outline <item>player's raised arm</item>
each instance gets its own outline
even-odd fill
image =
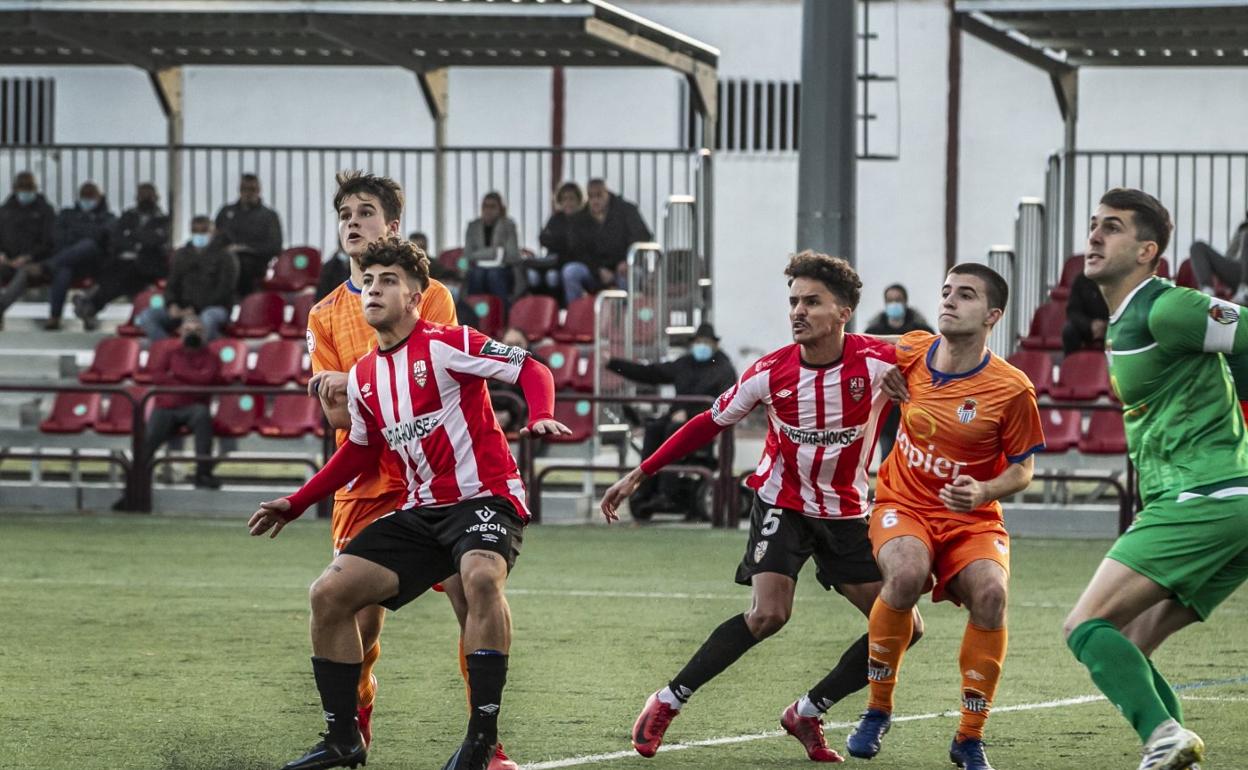
[[[1245,307],[1193,290],[1177,287],[1166,292],[1157,299],[1148,316],[1148,329],[1163,350],[1191,353],[1221,353],[1232,355],[1248,353],[1248,325],[1243,317]]]

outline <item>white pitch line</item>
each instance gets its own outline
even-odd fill
[[[1186,701],[1220,702],[1227,703],[1237,703],[1248,702],[1248,697],[1242,696],[1190,696],[1182,695],[1182,699]]]

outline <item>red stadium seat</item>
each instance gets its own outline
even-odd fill
[[[555,403],[554,418],[568,427],[573,433],[569,436],[552,437],[545,439],[552,443],[580,443],[592,438],[595,429],[593,407],[589,401],[581,400],[560,400]]]
[[[217,410],[213,420],[214,434],[221,437],[240,437],[251,433],[263,416],[264,399],[250,394],[238,394],[230,393],[219,397]]]
[[[558,320],[558,302],[553,298],[548,296],[530,295],[521,298],[515,302],[508,315],[508,326],[519,329],[533,343],[549,337]]]
[[[240,304],[237,320],[226,326],[226,333],[232,336],[246,338],[262,338],[277,332],[283,321],[285,303],[279,294],[271,292],[257,292],[244,297]]]
[[[593,341],[596,329],[595,302],[595,297],[591,295],[586,295],[574,301],[568,305],[564,320],[552,333],[552,338],[559,342],[580,343],[587,343]]]
[[[296,437],[311,433],[323,436],[322,423],[322,412],[319,399],[296,393],[278,395],[274,398],[270,414],[259,421],[257,430],[262,435],[269,437]]]
[[[552,373],[555,389],[560,390],[572,387],[577,371],[577,366],[580,358],[579,349],[574,345],[562,343],[548,342],[539,345],[533,350],[534,354],[544,360]]]
[[[133,376],[138,366],[140,347],[138,339],[124,337],[109,337],[101,340],[96,347],[92,361],[89,367],[78,375],[81,383],[119,383]]]
[[[147,388],[130,386],[126,390],[133,397],[134,402],[118,394],[111,394],[100,418],[94,423],[94,428],[97,433],[113,435],[131,435],[133,427],[133,420],[134,404],[142,401],[143,396],[148,392]],[[154,399],[148,399],[144,409],[148,415],[154,407]]]
[[[304,353],[302,357],[301,368],[299,373],[296,379],[296,383],[304,387],[309,383],[313,373],[311,365],[311,358],[310,354]]]
[[[468,269],[468,262],[463,253],[463,248],[452,248],[441,252],[437,257],[437,261],[443,268],[454,268],[466,276]]]
[[[1077,447],[1082,436],[1081,423],[1081,412],[1076,409],[1063,409],[1041,408],[1040,413],[1045,439],[1045,453],[1063,453]]]
[[[117,328],[117,333],[122,336],[133,337],[139,337],[144,335],[143,329],[137,325],[137,318],[151,305],[162,306],[164,299],[163,294],[150,287],[136,295],[132,304],[132,310],[129,319]]]
[[[1169,279],[1171,276],[1169,261],[1164,258],[1159,261],[1158,266],[1155,272],[1156,276]]]
[[[1031,321],[1028,336],[1022,339],[1020,343],[1022,348],[1038,350],[1060,350],[1062,346],[1061,332],[1066,320],[1066,301],[1051,300],[1038,307]]]
[[[307,288],[316,286],[320,273],[322,262],[320,250],[310,246],[301,246],[287,249],[274,258],[270,265],[262,287],[267,290],[286,292],[296,292]]]
[[[1110,387],[1106,357],[1104,353],[1093,351],[1076,351],[1063,360],[1056,379],[1049,388],[1049,394],[1054,399],[1075,401],[1096,400],[1100,395],[1110,395]]]
[[[491,337],[498,337],[504,329],[503,306],[501,299],[493,295],[485,294],[475,294],[466,296],[466,301],[477,314],[479,321],[479,331]]]
[[[1048,353],[1036,350],[1018,350],[1007,359],[1009,363],[1022,371],[1030,380],[1034,386],[1038,395],[1043,395],[1049,392],[1053,379],[1053,361]]]
[[[1058,284],[1050,292],[1051,299],[1064,301],[1068,299],[1071,287],[1078,276],[1083,270],[1084,256],[1080,254],[1068,258],[1064,264]]]
[[[290,339],[304,340],[307,330],[309,312],[316,301],[315,294],[311,292],[298,294],[289,305],[292,311],[291,319],[282,323],[278,331],[280,336]]]
[[[244,381],[249,385],[279,386],[296,380],[300,374],[304,349],[303,345],[292,340],[281,339],[267,342],[260,347],[254,366],[248,368]]]
[[[101,400],[100,393],[72,392],[61,392],[56,395],[50,416],[39,424],[41,432],[69,434],[82,432],[92,426],[98,418]]]
[[[154,381],[155,373],[167,369],[169,357],[173,351],[182,344],[180,338],[172,337],[152,342],[145,356],[140,358],[141,362],[134,375],[134,382],[146,384]]]
[[[1079,442],[1078,447],[1081,452],[1089,454],[1124,454],[1128,450],[1122,412],[1118,410],[1098,410],[1092,412],[1088,429]]]
[[[228,338],[220,338],[210,343],[209,347],[218,357],[221,363],[220,375],[224,383],[229,384],[241,382],[246,375],[247,367],[248,349],[246,343],[241,340]]]

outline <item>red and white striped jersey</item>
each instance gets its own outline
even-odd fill
[[[495,417],[485,377],[515,384],[529,352],[499,343],[469,327],[445,326],[420,320],[407,340],[386,351],[373,350],[352,367],[348,378],[348,405],[352,423],[348,438],[359,446],[382,440],[400,458],[409,491],[405,507],[443,506],[474,498],[496,495],[508,498],[525,521],[529,517],[522,480],[504,434]]]
[[[846,333],[842,358],[833,364],[821,367],[802,364],[799,344],[788,345],[759,359],[744,372],[737,384],[720,396],[712,407],[710,416],[721,427],[739,422],[760,402],[767,406],[769,428],[763,454],[754,474],[746,482],[767,505],[793,509],[813,518],[855,518],[867,514],[867,472],[885,412],[892,405],[881,389],[881,374],[896,361],[894,346],[871,337]]]

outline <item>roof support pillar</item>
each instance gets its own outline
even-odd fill
[[[718,108],[717,99],[717,69],[700,63],[695,63],[693,73],[686,76],[695,97],[695,107],[703,117],[701,146],[708,150],[714,150],[717,131]]]
[[[1062,241],[1054,251],[1059,261],[1060,266],[1072,247],[1075,226],[1074,217],[1078,108],[1078,69],[1072,68],[1063,72],[1051,74],[1051,78],[1064,123],[1064,133],[1062,211]]]
[[[417,77],[434,123],[435,171],[435,249],[438,254],[450,245],[446,233],[447,166],[445,149],[446,145],[449,92],[448,70],[444,67],[440,69],[418,72]]]
[[[166,148],[168,165],[166,199],[171,221],[173,244],[180,244],[184,235],[184,217],[180,215],[182,184],[182,169],[181,154],[184,143],[184,121],[183,117],[184,91],[183,68],[178,66],[148,71],[149,78],[155,90],[167,123]]]
[[[802,66],[801,70],[803,89],[799,128],[799,158],[797,248],[827,252],[855,264],[856,172],[857,138],[856,105],[856,3],[803,0]]]

